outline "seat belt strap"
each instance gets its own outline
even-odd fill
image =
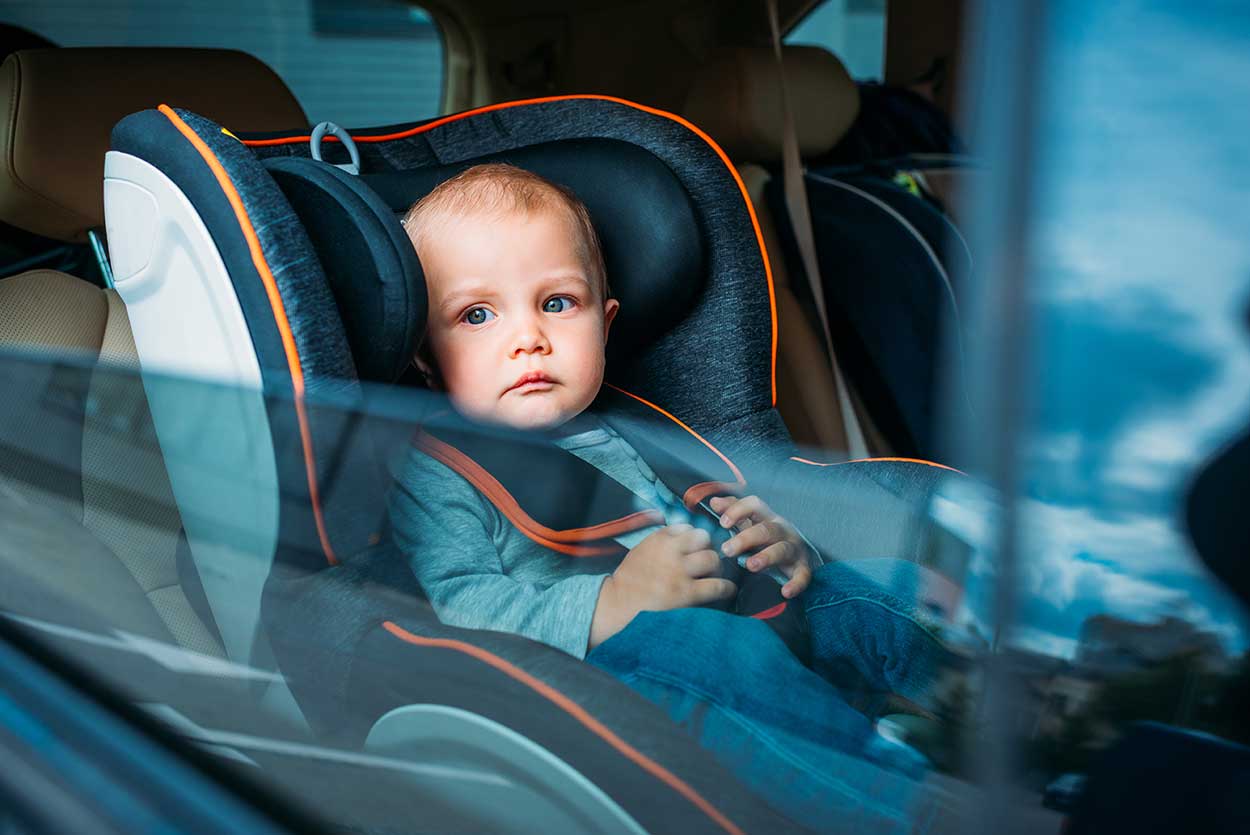
[[[852,459],[868,458],[869,452],[864,433],[854,409],[848,387],[841,372],[834,349],[821,280],[795,124],[787,89],[776,0],[766,0],[774,54],[777,62],[782,112],[782,159],[785,202],[819,319],[832,371],[846,436],[848,456]]]

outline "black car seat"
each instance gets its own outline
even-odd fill
[[[929,178],[917,168],[899,168],[892,164],[883,166],[875,165],[857,169],[812,167],[809,176],[832,180],[864,192],[867,197],[878,200],[912,226],[918,234],[930,247],[958,296],[959,284],[971,276],[975,265],[967,240],[950,215],[932,199],[920,180],[927,184]],[[899,164],[906,166],[906,161],[900,159]]]
[[[136,372],[138,359],[126,311],[115,290],[57,270],[37,268],[0,280],[0,343],[8,353],[4,368],[6,398],[0,426],[0,481],[9,498],[7,519],[16,527],[21,506],[59,519],[47,535],[66,537],[63,549],[44,543],[65,571],[58,588],[70,596],[63,607],[46,606],[18,580],[34,569],[17,563],[30,559],[29,538],[6,537],[6,610],[53,621],[72,616],[76,604],[139,629],[138,634],[219,658],[225,654],[216,625],[206,615],[178,512]],[[104,230],[104,209],[100,184],[110,127],[122,116],[160,97],[190,102],[227,120],[259,130],[305,125],[300,105],[270,69],[244,53],[217,50],[124,49],[17,50],[0,65],[0,94],[4,116],[0,134],[0,220],[28,234],[81,248],[90,230]]]
[[[950,271],[970,268],[966,249],[952,224],[931,206],[874,173],[865,171],[824,173],[808,171],[804,178],[838,366],[855,395],[856,412],[872,452],[923,458],[938,458],[938,376],[943,340],[959,332],[955,282]],[[773,256],[774,272],[804,275],[778,174],[781,151],[780,83],[776,59],[769,48],[739,48],[721,53],[698,72],[685,112],[736,151],[738,157],[761,163],[759,203],[765,205],[778,239]],[[801,156],[816,159],[835,145],[856,117],[859,91],[838,59],[819,47],[785,47],[783,54]],[[832,395],[807,369],[820,366],[807,350],[791,375],[802,388],[797,397],[829,399]],[[794,342],[820,347],[812,317],[792,316]],[[796,308],[813,308],[807,281],[791,279]],[[786,415],[789,423],[802,424],[803,417]],[[957,391],[962,375],[954,374]]]
[[[516,636],[444,626],[424,602],[386,534],[382,494],[389,482],[377,460],[429,410],[433,393],[390,388],[410,356],[424,313],[424,286],[394,213],[462,167],[485,159],[510,159],[573,186],[592,210],[623,311],[609,363],[613,382],[680,417],[688,431],[729,452],[762,492],[780,491],[779,508],[832,551],[931,559],[934,543],[923,523],[925,502],[948,469],[920,463],[878,462],[815,468],[786,458],[794,448],[772,405],[772,309],[764,258],[743,187],[721,150],[679,117],[604,96],[578,96],[492,106],[412,126],[353,132],[361,163],[359,178],[310,160],[308,135],[243,136],[187,111],[165,107],[132,115],[117,125],[106,169],[106,206],[116,280],[130,311],[143,366],[192,370],[234,385],[213,415],[221,430],[207,442],[176,438],[181,416],[213,404],[189,404],[155,379],[148,394],[197,564],[230,557],[212,532],[226,519],[257,556],[272,560],[259,615],[292,689],[320,737],[429,764],[466,763],[484,773],[526,776],[531,789],[524,797],[550,819],[489,818],[491,828],[546,830],[574,814],[602,829],[608,819],[649,830],[768,831],[793,825],[765,807],[626,688],[565,654]],[[194,491],[195,470],[171,462],[184,455],[213,460],[239,496]],[[494,789],[478,787],[474,797],[449,792],[442,800],[467,814],[497,814]],[[255,599],[254,572],[248,570],[235,597]],[[186,265],[175,281],[163,271],[169,262]],[[347,162],[338,145],[326,148],[330,162]],[[554,762],[563,776],[542,781]],[[832,519],[830,500],[847,511]]]

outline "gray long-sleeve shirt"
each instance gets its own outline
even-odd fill
[[[526,537],[460,474],[414,448],[403,462],[388,502],[395,538],[441,620],[449,625],[517,633],[552,646],[582,659],[586,654],[592,620],[603,580],[620,563],[620,557],[572,557],[547,548]],[[669,523],[688,520],[678,501],[624,440],[591,416],[581,416],[557,444],[604,472],[639,497],[638,507],[664,510]],[[656,529],[650,527],[617,539],[629,549]]]

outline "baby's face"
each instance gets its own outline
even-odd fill
[[[586,409],[597,395],[603,379],[607,333],[619,303],[603,299],[580,255],[574,223],[564,212],[554,210],[454,218],[440,224],[419,252],[429,292],[428,343],[443,383],[457,410],[475,419],[525,429],[548,428],[562,424]]]

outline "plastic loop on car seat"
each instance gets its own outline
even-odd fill
[[[337,165],[335,166],[353,175],[360,175],[360,156],[357,146],[348,132],[333,122],[324,121],[315,126],[310,137],[311,156],[314,160],[322,161],[321,150],[321,144],[324,137],[328,134],[337,138],[348,151],[351,162]]]

